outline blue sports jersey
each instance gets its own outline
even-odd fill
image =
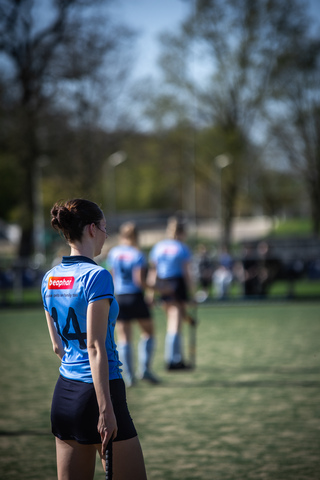
[[[146,260],[142,252],[135,247],[127,245],[120,245],[111,249],[108,255],[107,260],[108,266],[112,269],[114,281],[115,291],[116,295],[125,294],[133,294],[141,292],[141,287],[134,282],[134,277],[133,273],[135,268],[142,268],[146,266]]]
[[[173,277],[183,277],[184,273],[184,266],[191,258],[191,253],[188,247],[183,243],[177,240],[171,239],[167,239],[159,242],[153,247],[150,253],[150,261],[157,267],[157,276],[162,279]]]
[[[61,375],[69,379],[78,380],[89,383],[93,383],[87,347],[87,325],[86,320],[88,304],[101,299],[110,299],[110,305],[107,334],[106,343],[109,365],[109,380],[121,378],[120,362],[114,339],[114,330],[119,308],[114,295],[113,281],[109,272],[96,264],[93,260],[82,256],[71,256],[62,258],[62,263],[51,269],[44,277],[42,283],[42,297],[45,310],[49,312],[54,321],[56,329],[62,340],[65,352],[61,362],[60,371]]]

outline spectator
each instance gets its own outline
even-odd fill
[[[196,297],[203,301],[207,299],[210,294],[212,280],[213,270],[213,262],[211,257],[209,256],[207,248],[204,244],[198,244],[197,252],[194,259],[195,263],[195,276],[200,289],[196,294]]]
[[[252,246],[248,245],[245,248],[245,252],[242,259],[243,271],[244,292],[245,296],[248,296],[260,298],[265,297],[268,293],[270,287],[275,279],[280,268],[280,261],[270,255],[270,248],[267,242],[262,241],[258,243],[256,250],[254,250]]]
[[[228,297],[229,289],[233,279],[233,275],[232,271],[233,265],[233,260],[226,247],[222,247],[222,249],[218,259],[218,265],[213,274],[212,279],[217,298],[220,299],[224,299]]]

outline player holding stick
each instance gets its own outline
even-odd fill
[[[61,360],[60,373],[53,396],[51,414],[52,431],[56,438],[58,480],[92,480],[94,476],[96,452],[98,451],[105,467],[107,444],[112,440],[113,457],[107,459],[113,463],[114,480],[126,480],[131,477],[140,480],[146,480],[145,466],[139,440],[127,407],[125,389],[114,339],[114,330],[119,307],[114,296],[113,280],[109,272],[95,263],[94,258],[99,255],[106,238],[106,223],[103,213],[95,203],[81,199],[75,199],[59,204],[55,204],[51,211],[51,222],[53,227],[64,235],[71,249],[70,256],[63,257],[61,264],[54,267],[44,277],[42,285],[42,296],[50,335],[54,351]]]
[[[190,293],[192,289],[192,285],[190,269],[191,253],[184,241],[185,237],[185,225],[178,218],[173,217],[168,220],[167,233],[167,238],[157,243],[152,249],[149,256],[151,267],[150,278],[150,282],[155,284],[155,288],[160,292],[162,302],[167,318],[167,330],[165,342],[165,361],[167,370],[183,370],[191,367],[184,361],[182,345],[182,323],[186,316],[186,308]]]
[[[160,383],[152,372],[151,367],[155,346],[154,325],[150,310],[144,298],[144,291],[148,286],[146,282],[146,271],[147,263],[144,254],[138,247],[138,232],[136,226],[133,222],[126,222],[120,226],[120,237],[119,244],[111,249],[107,258],[107,264],[113,276],[116,296],[119,306],[119,313],[116,328],[118,349],[120,358],[123,365],[123,374],[127,386],[132,386],[135,382],[132,330],[134,320],[138,322],[141,332],[138,348],[139,373],[138,378],[153,384]]]

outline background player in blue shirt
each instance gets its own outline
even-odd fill
[[[113,440],[113,462],[115,477],[124,480],[131,478],[146,480],[146,475],[143,457],[138,437],[127,407],[124,383],[122,379],[119,360],[114,339],[114,331],[118,310],[118,305],[115,298],[112,278],[109,272],[96,264],[92,258],[100,254],[106,238],[106,223],[103,213],[95,203],[81,199],[74,199],[61,204],[55,204],[51,211],[51,222],[53,227],[62,232],[71,248],[70,257],[63,257],[62,263],[51,269],[44,277],[42,285],[42,296],[50,335],[54,351],[61,360],[60,373],[53,396],[51,414],[52,430],[56,438],[58,480],[68,479],[87,480],[94,478],[96,452],[98,451],[104,464],[104,457],[109,440]]]
[[[132,324],[134,320],[137,320],[141,329],[141,336],[138,348],[138,357],[139,369],[138,378],[154,383],[158,383],[158,379],[154,375],[151,370],[151,364],[154,351],[154,325],[151,317],[150,310],[144,298],[143,290],[147,287],[146,278],[147,262],[143,253],[138,247],[138,236],[136,225],[132,222],[127,222],[120,226],[120,244],[110,250],[107,259],[107,264],[111,271],[114,281],[116,297],[119,305],[119,313],[116,328],[119,355],[123,366],[125,382],[127,386],[131,386],[135,383],[133,352],[132,337]]]
[[[161,294],[161,299],[163,303],[167,318],[167,330],[165,342],[165,361],[168,370],[184,369],[189,367],[183,360],[182,337],[182,323],[186,313],[186,302],[188,301],[192,286],[190,269],[191,253],[184,241],[185,237],[185,230],[184,223],[174,217],[168,219],[167,234],[167,238],[157,243],[152,249],[149,257],[151,266],[154,270],[154,281],[157,289]]]

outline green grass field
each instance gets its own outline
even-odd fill
[[[128,391],[128,403],[141,439],[149,480],[240,480],[244,479],[291,480],[320,480],[320,304],[299,302],[283,303],[256,303],[251,304],[213,305],[199,308],[197,367],[193,372],[165,372],[163,368],[163,348],[165,328],[164,316],[160,308],[155,309],[158,346],[154,364],[156,372],[163,381],[159,386],[140,384]],[[43,312],[39,309],[1,310],[0,317],[1,396],[0,401],[0,480],[51,480],[56,478],[54,439],[50,432],[50,406],[52,393],[58,373],[58,360],[52,352]],[[97,460],[96,480],[105,478]]]

